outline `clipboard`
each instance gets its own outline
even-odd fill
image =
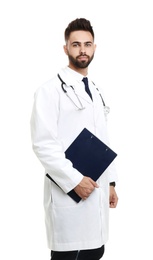
[[[113,150],[98,138],[86,128],[84,128],[81,132],[71,144],[65,152],[65,154],[66,158],[70,160],[72,163],[74,168],[75,168],[82,174],[89,177],[95,181],[99,180],[98,179],[108,167],[116,157],[117,155]],[[68,193],[67,193],[70,197],[78,203],[81,199],[75,192],[76,191],[72,190]],[[47,173],[46,175],[55,183],[56,183]]]

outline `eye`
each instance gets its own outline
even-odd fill
[[[85,44],[86,47],[91,47],[92,45],[92,43],[90,42],[88,42],[86,43]]]
[[[79,45],[79,43],[75,42],[77,43],[73,43],[72,46],[74,47],[78,47]]]

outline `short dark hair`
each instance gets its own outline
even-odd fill
[[[85,19],[86,18],[78,18],[69,23],[66,29],[65,30],[64,37],[65,35],[65,40],[66,42],[69,38],[71,32],[81,30],[85,31],[89,31],[93,37],[94,40],[94,32],[92,27],[90,21]]]

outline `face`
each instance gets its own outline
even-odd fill
[[[64,47],[65,52],[68,56],[69,60],[69,67],[75,70],[78,70],[87,68],[94,56],[94,51],[95,53],[96,46],[93,41],[93,38],[90,32],[86,31],[75,31],[71,33],[69,39]]]

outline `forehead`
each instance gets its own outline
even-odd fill
[[[78,42],[82,43],[89,42],[93,42],[93,37],[89,31],[84,31],[80,30],[78,31],[74,31],[70,33],[69,41],[72,43],[73,42]]]

